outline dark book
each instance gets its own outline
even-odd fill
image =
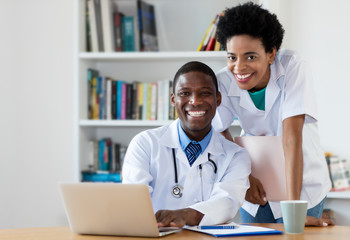
[[[140,43],[140,51],[158,51],[158,43],[156,25],[155,13],[154,6],[151,4],[138,0],[138,11],[139,21]]]
[[[119,12],[115,12],[114,15],[114,31],[115,47],[115,51],[123,51],[123,41],[122,24],[122,20],[123,14]]]
[[[111,172],[119,172],[121,171],[120,152],[120,144],[118,143],[114,143],[113,146],[114,151],[112,152],[114,152],[112,160]]]
[[[127,83],[126,88],[126,119],[132,119],[132,115],[133,101],[133,84],[131,83]]]
[[[137,113],[138,109],[138,104],[137,91],[138,85],[139,83],[137,82],[133,82],[132,85],[132,104],[131,109],[132,107],[131,114],[131,119],[134,119],[135,121]]]
[[[89,13],[88,4],[86,4],[86,10],[85,8],[86,15],[85,13],[86,27],[86,50],[87,52],[91,52],[92,50],[91,35],[90,20]]]
[[[117,100],[116,96],[117,92],[117,81],[113,80],[112,83],[112,94],[111,105],[111,109],[112,119],[117,119]]]
[[[105,51],[104,50],[103,30],[102,22],[101,9],[101,5],[100,0],[92,0],[94,1],[95,13],[97,33],[98,43],[98,50],[101,52]]]

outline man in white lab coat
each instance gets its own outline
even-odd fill
[[[171,102],[175,108],[179,118],[169,125],[154,129],[144,131],[134,137],[129,146],[124,160],[123,171],[123,183],[143,183],[149,186],[152,201],[159,227],[174,226],[214,224],[225,223],[233,218],[243,203],[246,191],[249,187],[248,177],[250,173],[250,160],[246,150],[227,140],[211,127],[211,122],[215,115],[216,109],[221,103],[221,95],[218,91],[217,79],[211,68],[200,62],[188,62],[179,69],[174,78],[174,88],[171,97]]]

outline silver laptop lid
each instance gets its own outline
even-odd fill
[[[129,236],[158,237],[159,233],[155,216],[153,210],[148,187],[143,184],[98,183],[60,183],[59,185],[64,202],[66,212],[71,230],[75,233],[80,234],[106,235]]]

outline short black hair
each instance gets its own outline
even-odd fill
[[[226,49],[227,40],[235,36],[246,34],[252,37],[261,39],[265,49],[265,52],[272,52],[275,47],[278,52],[283,41],[284,31],[283,27],[278,20],[276,15],[271,13],[267,10],[262,8],[261,5],[254,4],[253,2],[248,2],[225,10],[223,16],[220,17],[217,28],[217,38],[221,45]]]
[[[218,93],[218,84],[216,76],[213,70],[207,65],[201,62],[197,61],[190,61],[192,62],[188,62],[181,67],[180,68],[176,73],[173,82],[173,92],[175,95],[175,91],[177,83],[177,82],[180,76],[189,72],[201,72],[211,77],[216,88],[216,93]]]

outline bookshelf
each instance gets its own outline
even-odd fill
[[[76,21],[75,52],[74,67],[75,71],[74,78],[74,108],[75,112],[74,121],[74,164],[76,181],[81,181],[81,171],[87,169],[89,156],[89,141],[93,139],[99,140],[104,137],[109,137],[114,141],[126,146],[136,134],[146,129],[159,127],[172,121],[114,120],[89,120],[87,105],[87,69],[91,68],[99,70],[101,76],[108,76],[128,82],[136,81],[151,82],[167,79],[172,79],[178,68],[186,62],[196,60],[204,62],[217,71],[226,65],[226,52],[195,52],[208,26],[217,13],[242,1],[222,0],[144,0],[155,6],[156,23],[159,47],[159,52],[86,52],[86,41],[85,16],[86,0],[76,0]],[[118,6],[119,10],[126,14],[136,16],[136,0],[113,0]],[[241,129],[236,121],[231,127],[232,135],[238,135]]]

